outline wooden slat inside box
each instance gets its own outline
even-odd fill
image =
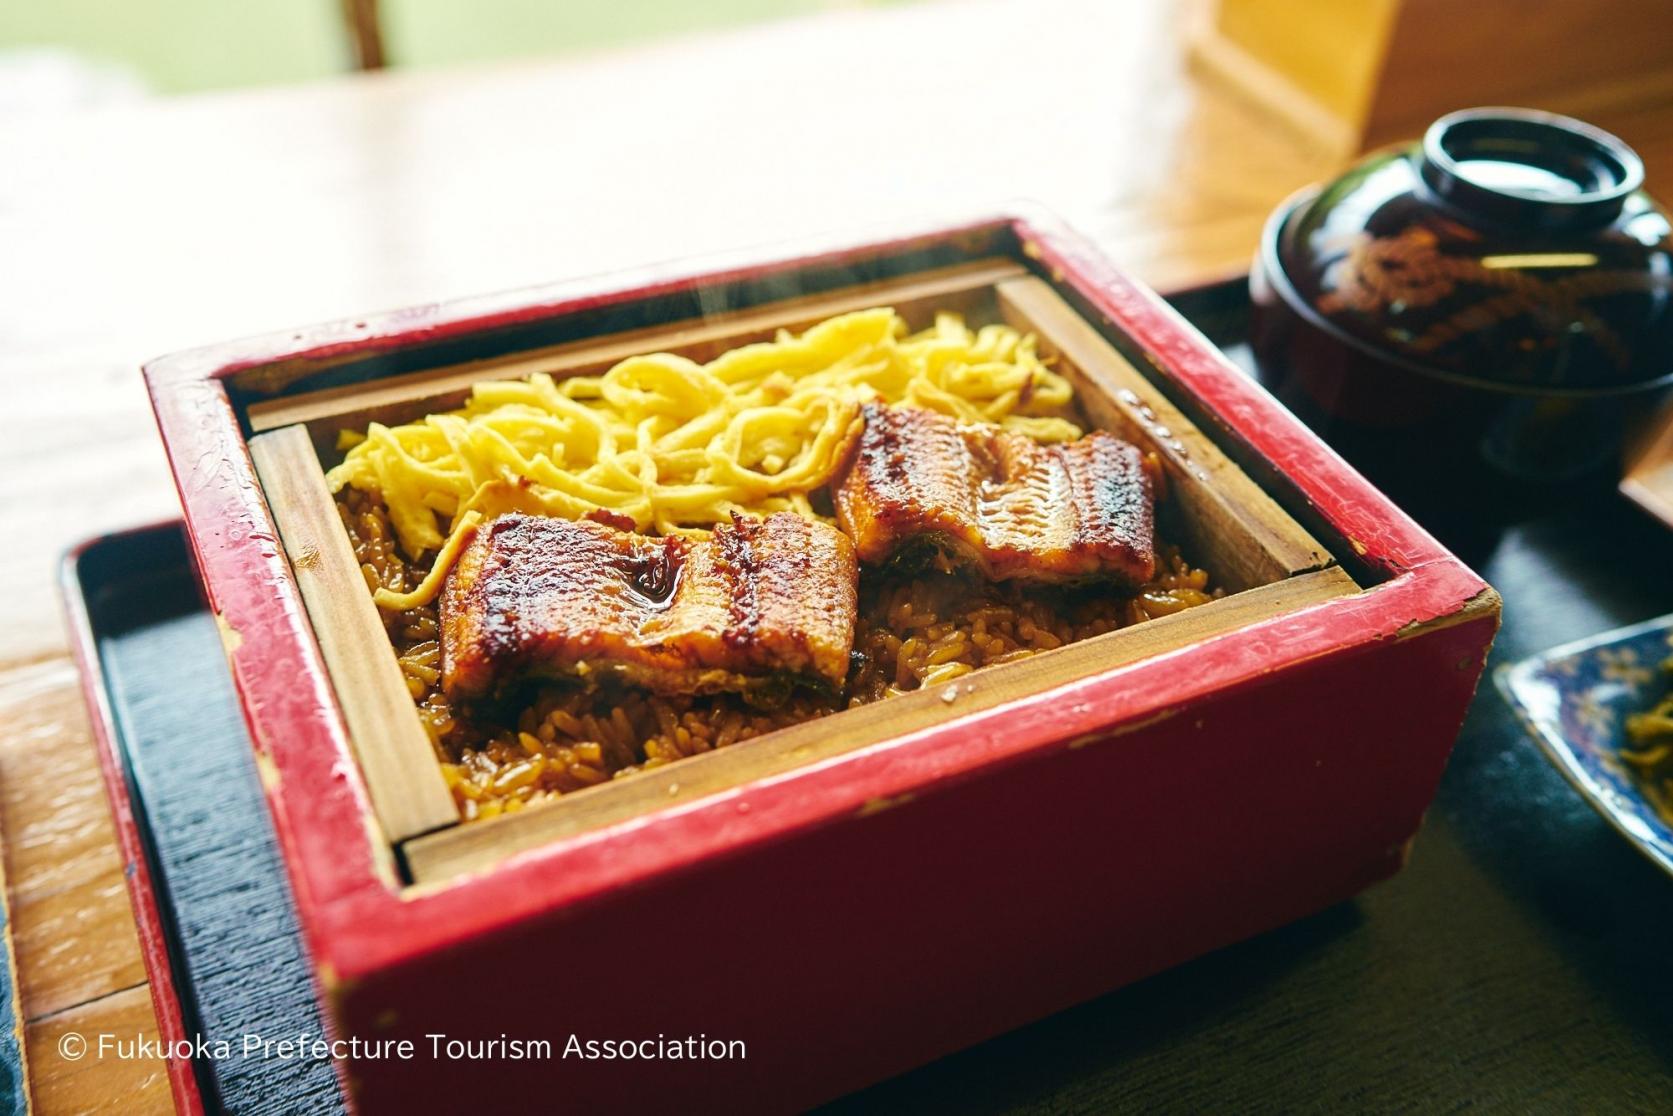
[[[318,458],[303,427],[294,425],[250,440],[250,451],[322,651],[380,827],[392,843],[459,821],[459,814],[437,764],[429,738],[415,714],[412,698],[327,487]]]
[[[400,851],[414,883],[431,884],[488,867],[517,852],[880,742],[1359,590],[1325,550],[1047,284],[1008,260],[980,260],[881,283],[489,361],[279,398],[250,406],[251,451],[333,680],[381,828]],[[472,382],[546,371],[558,377],[600,373],[625,356],[652,351],[673,351],[697,360],[838,314],[875,305],[892,305],[915,328],[929,324],[937,310],[959,310],[973,324],[1004,320],[1039,337],[1041,352],[1071,379],[1086,419],[1157,452],[1165,470],[1173,540],[1229,591],[1221,600],[967,675],[954,685],[910,693],[811,721],[490,820],[461,826],[323,481],[338,430],[408,420],[462,403]]]

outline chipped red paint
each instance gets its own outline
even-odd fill
[[[145,369],[210,604],[228,630],[229,658],[256,746],[274,775],[267,790],[309,949],[334,1028],[346,1036],[419,1038],[429,1030],[479,1038],[707,1033],[749,1041],[749,1061],[676,1064],[370,1062],[338,1067],[363,1111],[400,1111],[416,1098],[477,1088],[537,1106],[555,1088],[576,1107],[633,1108],[677,1092],[686,1107],[717,1107],[742,1094],[761,1108],[800,1108],[1340,900],[1396,870],[1434,790],[1497,625],[1492,590],[1375,491],[1160,301],[1050,220],[1028,214],[699,274],[654,274],[631,284],[590,282],[331,325],[162,358]],[[313,638],[221,378],[276,359],[357,357],[710,283],[773,275],[1008,226],[1055,287],[1148,353],[1154,372],[1200,401],[1225,440],[1272,464],[1383,581],[1373,588],[836,758],[518,855],[493,871],[402,895],[366,831],[367,803]],[[481,951],[516,964],[503,986],[466,957]],[[1364,718],[1369,694],[1398,715]]]

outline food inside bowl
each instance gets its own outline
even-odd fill
[[[1621,754],[1639,777],[1662,815],[1673,822],[1673,657],[1663,662],[1663,672],[1670,684],[1667,692],[1652,709],[1629,716],[1626,723],[1628,745]]]
[[[345,455],[327,480],[462,818],[491,816],[850,707],[920,689],[955,686],[963,674],[1211,601],[1222,592],[1155,529],[1163,477],[1155,456],[1105,431],[1086,432],[1070,384],[1036,354],[1033,338],[1002,324],[973,330],[952,313],[914,334],[890,308],[839,315],[798,334],[734,349],[703,365],[668,353],[629,358],[600,376],[479,382],[463,409],[396,426],[342,432]]]

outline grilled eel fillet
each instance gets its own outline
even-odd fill
[[[1155,481],[1139,448],[1100,430],[1069,444],[1045,445],[995,425],[965,423],[921,408],[866,405],[865,424],[856,449],[833,489],[836,518],[865,563],[883,562],[912,540],[926,540],[979,568],[991,580],[1021,579],[1051,582],[1106,578],[1137,588],[1155,574],[1154,507]]]
[[[447,577],[441,601],[443,689],[453,699],[488,697],[524,677],[595,679],[607,675],[668,695],[718,692],[781,693],[791,679],[837,688],[846,680],[856,617],[857,569],[852,544],[836,528],[780,512],[761,520],[737,516],[704,539],[641,536],[598,523],[508,513],[479,528]]]

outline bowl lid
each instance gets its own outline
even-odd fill
[[[1643,185],[1644,169],[1637,153],[1613,135],[1572,118],[1527,109],[1481,108],[1454,112],[1437,119],[1424,134],[1419,154],[1421,180],[1441,203],[1479,220],[1537,229],[1581,229],[1606,225],[1621,213],[1624,201]]]
[[[1642,386],[1673,374],[1673,240],[1667,215],[1642,191],[1643,163],[1621,140],[1578,120],[1526,109],[1484,108],[1452,113],[1434,122],[1421,142],[1375,151],[1268,227],[1276,266],[1304,316],[1321,319],[1380,353],[1455,376],[1527,388],[1592,390]]]

